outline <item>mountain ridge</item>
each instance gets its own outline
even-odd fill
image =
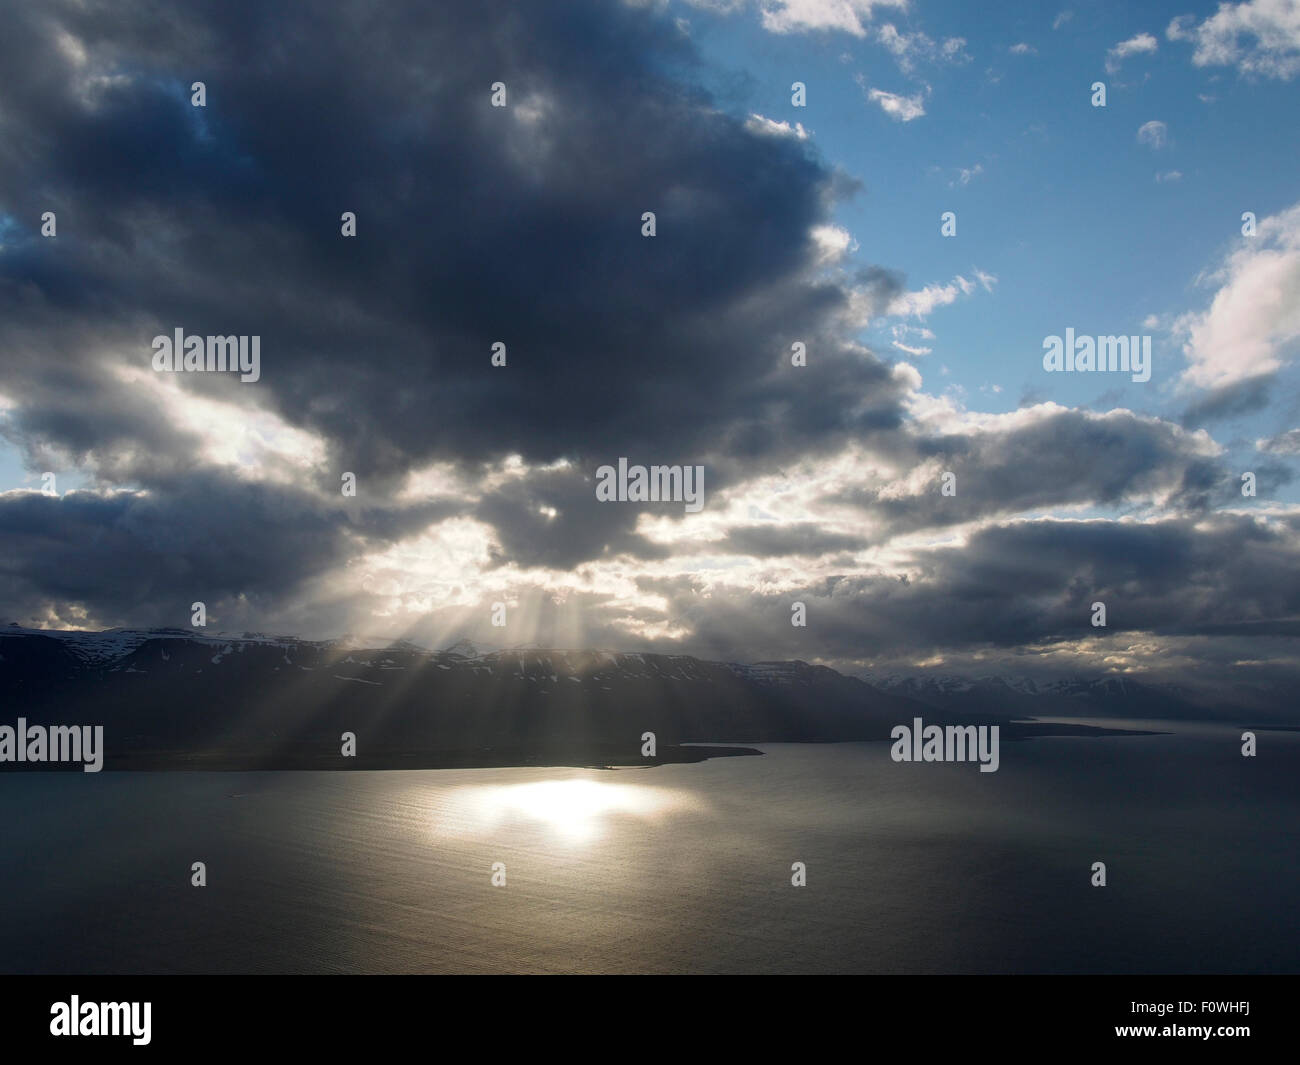
[[[1108,730],[1033,721],[1034,697],[1001,686],[1002,699],[940,701],[923,685],[882,687],[806,660],[716,663],[689,655],[522,647],[486,651],[464,640],[435,652],[398,640],[376,649],[356,640],[311,641],[259,633],[206,633],[178,629],[44,630],[0,626],[0,699],[32,723],[103,723],[110,737],[108,766],[257,767],[281,765],[350,768],[495,764],[642,764],[646,761],[696,760],[685,745],[885,740],[893,727],[919,717],[938,724],[1000,724],[1004,740],[1049,735],[1102,735]],[[342,760],[339,741],[345,732],[355,735],[359,757]],[[654,760],[640,757],[643,734],[654,732],[659,753]]]

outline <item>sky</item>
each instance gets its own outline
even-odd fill
[[[371,633],[440,648],[458,640],[823,662],[851,672],[1118,673],[1244,684],[1294,675],[1300,618],[1300,139],[1300,4],[1286,0],[1128,5],[815,0],[424,4],[4,3],[0,59],[0,618],[36,627],[188,626],[202,601],[210,630],[330,637]],[[627,463],[703,468],[703,506],[599,498],[599,469]],[[259,375],[158,369],[154,337],[183,334],[259,337]],[[1070,336],[1150,338],[1150,373],[1046,369],[1045,346]]]

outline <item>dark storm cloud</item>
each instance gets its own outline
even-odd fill
[[[510,562],[523,566],[543,566],[566,569],[587,560],[628,553],[643,558],[664,558],[670,551],[635,533],[634,529],[642,507],[597,501],[592,473],[570,468],[536,471],[526,478],[485,494],[474,507],[474,516],[495,527],[502,548],[491,560],[496,566]],[[652,504],[654,510],[682,512],[682,503]]]
[[[269,616],[324,636],[375,604],[353,581],[321,606],[306,586],[451,514],[485,522],[497,544],[488,565],[565,568],[617,556],[657,561],[695,546],[662,547],[636,532],[642,506],[596,502],[591,478],[602,463],[704,464],[706,498],[795,460],[857,444],[904,470],[932,459],[959,475],[956,498],[882,499],[867,491],[847,497],[872,519],[871,541],[806,522],[725,530],[715,548],[758,558],[826,558],[879,544],[886,535],[1056,506],[1165,498],[1198,516],[1235,486],[1223,469],[1169,423],[1064,411],[1017,428],[919,437],[904,418],[907,379],[844,337],[844,323],[885,312],[904,290],[903,277],[883,266],[828,277],[809,234],[856,185],[798,139],[759,134],[701,92],[694,48],[661,11],[603,0],[550,3],[71,3],[0,3],[0,393],[15,404],[0,425],[34,470],[67,461],[123,493],[0,496],[0,603],[11,618],[71,624],[183,624],[198,598],[226,625],[256,627]],[[1199,529],[1188,517],[1149,527],[1045,522],[984,528],[962,549],[919,552],[920,578],[834,577],[809,587],[810,629],[792,630],[786,598],[702,588],[694,576],[639,581],[667,599],[667,610],[587,589],[554,599],[546,581],[522,590],[539,642],[643,643],[723,657],[820,657],[849,663],[876,652],[1079,637],[1094,597],[1108,600],[1113,627],[1199,631],[1297,615],[1295,530],[1218,517]],[[261,381],[182,374],[184,389],[279,416],[325,441],[325,459],[272,484],[211,469],[212,440],[191,417],[172,419],[123,369],[149,370],[153,335],[182,326],[188,333],[261,336]],[[407,473],[437,460],[457,464],[473,498],[399,505],[389,501]],[[486,621],[470,586],[421,615],[428,634]],[[526,460],[525,476],[489,480],[511,454]],[[358,473],[360,498],[338,497],[341,470]],[[45,210],[58,212],[58,238],[37,235]],[[206,83],[207,108],[189,106],[190,82]],[[506,82],[509,107],[489,106],[494,81]],[[358,236],[340,236],[341,212],[357,213]],[[656,212],[658,236],[641,237],[641,212]],[[493,342],[507,344],[508,367],[489,365]],[[807,344],[808,366],[790,366],[792,342]]]
[[[493,561],[565,567],[620,551],[651,559],[666,553],[634,533],[635,508],[595,505],[589,477],[604,462],[707,463],[710,493],[763,465],[898,428],[900,388],[883,364],[836,334],[848,289],[815,275],[810,226],[826,221],[835,198],[858,188],[793,139],[758,135],[694,87],[695,52],[669,19],[616,3],[419,5],[215,3],[190,5],[91,4],[7,5],[0,59],[0,217],[8,218],[0,271],[0,390],[17,401],[4,431],[34,469],[79,465],[102,482],[184,494],[191,471],[203,468],[202,440],[156,412],[153,400],[116,374],[119,367],[149,368],[152,336],[173,331],[262,337],[262,380],[249,386],[218,375],[184,375],[186,390],[275,412],[324,439],[328,450],[320,483],[354,470],[368,494],[395,490],[412,467],[449,459],[472,473],[515,452],[534,464],[570,457],[573,466],[489,493],[472,512],[494,526],[502,551]],[[880,310],[903,288],[901,276],[876,266],[857,278],[861,300]],[[338,562],[333,550],[309,551],[291,574]],[[36,234],[43,210],[58,212],[57,239]],[[808,369],[788,364],[794,339],[814,353]],[[490,107],[490,86],[505,81],[509,107]],[[356,212],[358,236],[340,236],[341,212]],[[658,236],[641,237],[641,213],[656,211]],[[190,106],[191,82],[205,82],[208,107]],[[493,342],[507,344],[508,367],[489,365]],[[244,584],[257,589],[265,569],[249,561]],[[196,534],[178,510],[174,539]]]
[[[140,366],[156,331],[262,335],[263,387],[288,420],[324,434],[346,467],[380,480],[434,458],[476,460],[518,452],[531,460],[636,453],[733,451],[744,456],[830,445],[844,434],[888,426],[893,390],[880,363],[841,350],[827,330],[845,291],[810,279],[810,226],[827,218],[834,176],[794,139],[761,136],[719,111],[687,79],[695,57],[676,29],[654,13],[605,2],[511,6],[496,3],[392,7],[222,3],[167,9],[95,4],[13,8],[0,66],[5,82],[3,207],[27,232],[0,260],[7,319],[54,311],[105,331],[129,322]],[[816,373],[792,373],[783,359],[793,338],[821,346]],[[59,383],[61,393],[94,387],[84,345]],[[43,209],[59,210],[59,238],[49,242],[31,234]],[[57,42],[61,31],[82,43],[88,58],[81,66]],[[852,409],[874,391],[887,409],[860,419]],[[52,383],[41,380],[25,397],[33,408],[51,400]],[[207,83],[208,108],[189,106],[190,81]],[[339,236],[341,211],[357,212],[358,237]],[[510,107],[490,107],[489,86],[506,82]],[[508,368],[489,366],[490,344],[507,343]],[[641,237],[641,212],[657,212],[658,237]],[[109,423],[121,397],[99,394]],[[33,375],[44,346],[21,362]]]
[[[733,552],[758,558],[794,555],[815,556],[834,553],[861,550],[871,545],[872,538],[832,533],[824,530],[812,521],[779,525],[754,526],[730,530],[725,540],[725,547]]]
[[[924,548],[912,553],[917,577],[848,576],[819,579],[806,588],[777,595],[740,594],[711,586],[706,596],[692,576],[642,580],[642,590],[668,597],[672,617],[690,625],[701,653],[718,658],[819,658],[844,664],[926,652],[1082,640],[1138,630],[1167,635],[1226,633],[1260,638],[1294,636],[1293,618],[1300,615],[1300,520],[1258,521],[1242,516],[1220,515],[1200,521],[1172,519],[1151,524],[1042,520],[990,526],[973,535],[965,545]],[[790,626],[791,602],[805,602],[809,621],[804,629]],[[1091,626],[1091,604],[1097,600],[1107,605],[1107,628]]]
[[[413,533],[452,511],[447,504],[429,503],[401,511],[378,509],[363,511],[355,522],[342,500],[330,508],[302,491],[246,483],[209,473],[195,475],[164,496],[139,492],[113,493],[71,492],[59,498],[29,491],[0,494],[0,541],[6,546],[0,564],[0,603],[11,620],[67,624],[188,626],[190,603],[203,600],[213,618],[224,624],[273,607],[308,577],[342,563],[360,548],[380,546]]]
[[[1164,421],[1143,418],[1122,409],[1099,416],[1082,410],[1057,410],[1027,423],[911,440],[912,454],[900,450],[899,457],[907,462],[937,459],[942,471],[956,474],[956,495],[941,496],[938,474],[930,490],[919,496],[888,498],[869,488],[835,494],[834,500],[862,505],[894,532],[951,525],[1035,509],[1064,505],[1112,505],[1159,500],[1179,509],[1202,510],[1215,501],[1229,500],[1240,485],[1218,460],[1205,454],[1205,442]]]
[[[664,614],[604,593],[574,592],[557,601],[545,588],[520,591],[521,608],[537,619],[538,643],[563,647],[579,629],[587,646],[621,647],[632,641],[638,650],[693,654],[717,660],[821,660],[842,669],[909,667],[919,658],[942,656],[945,669],[978,674],[994,671],[1050,677],[1079,670],[1095,672],[1102,657],[1119,653],[1133,661],[1144,675],[1185,682],[1190,668],[1204,690],[1242,695],[1241,685],[1294,683],[1296,621],[1300,605],[1300,518],[1264,520],[1233,514],[1199,519],[1170,519],[1153,524],[1043,520],[988,526],[961,545],[924,546],[911,551],[910,576],[830,576],[776,594],[722,584],[714,574],[637,578],[639,591],[668,601]],[[432,644],[443,645],[452,631],[494,644],[500,639],[483,614],[447,607],[424,618],[420,631]],[[691,634],[686,647],[672,635],[635,635],[637,621],[655,629],[665,618]],[[1107,627],[1092,627],[1092,603],[1107,605]],[[805,603],[807,627],[791,626],[791,605]],[[1171,673],[1161,660],[1167,648],[1176,663]]]
[[[1270,388],[1274,380],[1273,373],[1247,379],[1214,389],[1189,407],[1180,418],[1183,425],[1194,428],[1227,418],[1250,413],[1265,408],[1271,400]]]

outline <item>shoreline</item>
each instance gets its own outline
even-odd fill
[[[803,743],[816,744],[890,742],[887,736],[846,736],[841,738],[793,741],[783,738],[730,743],[693,741],[680,744],[661,744],[655,757],[630,757],[628,744],[604,744],[537,746],[492,746],[449,750],[369,749],[344,758],[335,746],[312,745],[311,749],[294,752],[229,749],[206,752],[170,749],[139,749],[117,753],[105,752],[102,771],[115,772],[179,771],[184,772],[321,771],[351,772],[366,771],[526,768],[627,769],[703,762],[715,758],[761,756],[765,753],[750,744]],[[1101,738],[1105,737],[1171,735],[1163,732],[1030,720],[1004,720],[999,723],[1002,739],[1011,742],[1057,737]],[[80,762],[0,762],[0,772],[85,772]]]

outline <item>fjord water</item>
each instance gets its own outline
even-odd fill
[[[0,969],[7,972],[1300,972],[1300,734],[1261,731],[1258,758],[1241,757],[1239,728],[1146,723],[1178,734],[1119,738],[1055,738],[1003,744],[1000,771],[982,775],[973,764],[894,764],[886,743],[763,746],[764,756],[618,771],[531,769],[381,772],[125,773],[1,773]],[[1092,862],[1106,862],[1108,886],[1090,886]],[[194,861],[206,862],[208,886],[189,885]],[[791,887],[791,864],[807,866],[807,888]],[[491,886],[496,862],[505,863],[505,887]]]

